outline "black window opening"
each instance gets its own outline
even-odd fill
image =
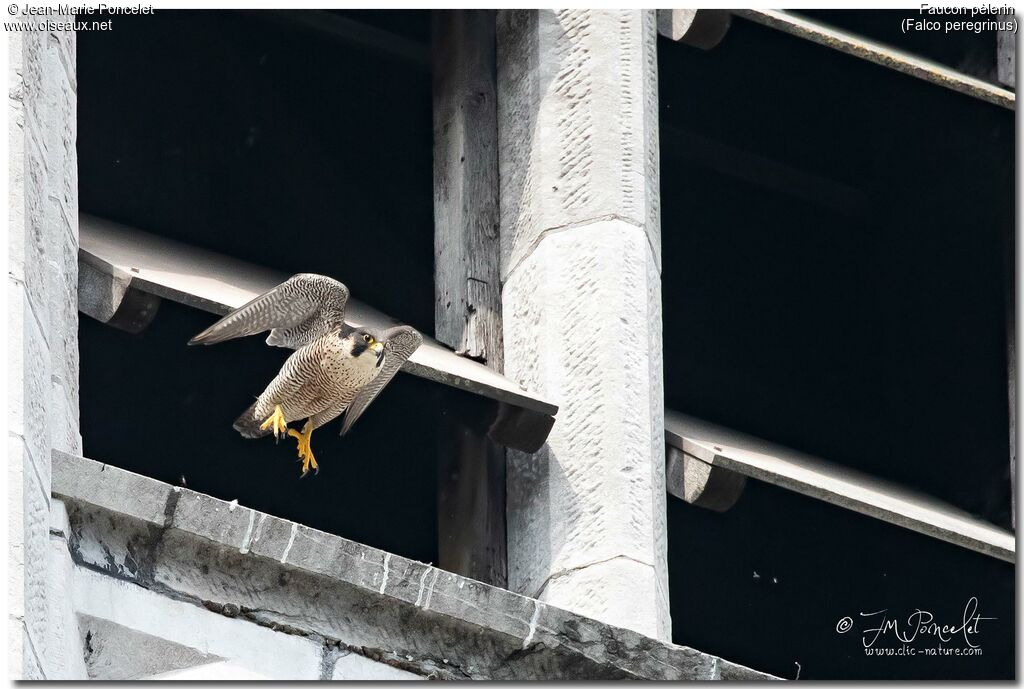
[[[722,44],[706,52],[659,38],[659,65],[666,406],[929,494],[1007,529],[1010,513],[1006,346],[1007,270],[1014,215],[1013,112],[735,17]],[[674,640],[789,678],[1008,678],[1013,676],[1013,565],[755,481],[749,481],[737,504],[725,514],[712,513],[669,498],[669,572]],[[861,611],[929,607],[940,617],[956,620],[971,596],[993,617],[978,658],[928,661],[866,657],[859,638],[836,634],[837,620]]]
[[[430,23],[428,12],[159,12],[153,17],[117,17],[117,31],[78,36],[80,207],[83,212],[283,272],[321,272],[345,281],[356,298],[428,334],[433,334],[433,240],[431,86],[428,62]],[[421,561],[437,562],[437,429],[442,415],[477,404],[469,395],[404,373],[396,377],[344,439],[338,421],[319,429],[312,438],[321,473],[300,481],[294,441],[243,440],[230,425],[276,373],[289,351],[267,347],[259,336],[208,347],[186,347],[186,341],[216,317],[164,299],[151,326],[136,335],[81,317],[81,431],[85,456],[293,520]],[[391,36],[400,50],[382,50],[344,35],[353,21],[375,36]]]

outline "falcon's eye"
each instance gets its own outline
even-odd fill
[[[370,335],[368,334],[364,334],[363,337],[364,342],[369,343],[372,339]]]

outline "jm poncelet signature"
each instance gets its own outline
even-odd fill
[[[994,617],[982,616],[978,609],[978,599],[972,596],[965,605],[960,621],[950,624],[941,624],[937,622],[933,613],[927,610],[916,608],[904,618],[890,616],[889,608],[871,612],[860,612],[859,615],[869,626],[862,629],[862,642],[865,648],[871,648],[877,642],[890,634],[901,643],[909,644],[919,639],[933,639],[946,643],[961,635],[966,645],[972,648],[978,648],[980,644],[975,643],[982,621],[998,619]],[[836,631],[841,634],[850,631],[854,625],[853,619],[848,616],[840,619],[836,626]]]

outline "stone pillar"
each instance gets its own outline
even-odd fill
[[[559,403],[560,409],[547,445],[534,455],[510,452],[508,463],[508,563],[510,588],[570,610],[661,639],[670,638],[666,553],[665,456],[663,399],[656,28],[654,11],[508,11],[497,14],[498,102],[502,298],[506,375]]]
[[[77,254],[78,232],[76,130],[75,36],[73,32],[36,30],[9,33],[9,191],[9,379],[10,383],[8,484],[9,524],[9,664],[12,677],[28,679],[66,677],[58,667],[66,649],[56,648],[67,636],[53,632],[61,626],[49,611],[60,609],[49,599],[60,587],[51,586],[47,576],[50,550],[51,448],[81,454],[78,418]],[[70,21],[73,17],[48,17],[55,21]],[[22,16],[11,20],[37,20]]]

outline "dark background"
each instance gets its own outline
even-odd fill
[[[722,44],[708,53],[659,39],[666,405],[918,488],[1005,527],[1009,518],[1004,299],[1006,240],[1013,225],[1013,113],[747,22],[737,18]],[[283,271],[319,271],[342,278],[360,299],[426,332],[433,332],[433,270],[430,64],[351,44],[325,28],[324,17],[353,18],[429,48],[428,12],[331,12],[303,22],[278,12],[163,12],[154,17],[114,17],[114,31],[78,36],[81,210]],[[785,677],[818,678],[1008,678],[1013,676],[1014,568],[1010,565],[751,480],[735,508],[721,515],[668,500],[673,640]],[[344,440],[332,424],[314,436],[321,474],[299,481],[293,442],[244,441],[230,426],[288,355],[251,338],[202,349],[184,344],[215,317],[165,301],[150,328],[136,336],[81,318],[82,433],[87,456],[244,504],[422,561],[437,561],[436,470],[441,417],[477,403],[456,391],[407,375],[397,377]],[[835,634],[837,619],[863,611],[931,609],[939,620],[957,621],[969,596],[979,597],[981,614],[1000,618],[982,627],[983,656],[970,658],[865,658],[856,633]],[[864,12],[821,16],[867,33],[887,31],[892,15]]]
[[[160,12],[154,17],[114,17],[113,31],[78,35],[80,200],[81,211],[286,272],[318,272],[342,278],[357,298],[427,333],[433,333],[433,238],[430,73],[351,45],[278,14],[254,12]],[[437,425],[460,392],[408,375],[397,376],[344,439],[337,421],[317,431],[312,439],[321,472],[300,482],[295,441],[244,440],[230,426],[277,372],[290,351],[266,346],[260,336],[209,347],[186,347],[187,340],[214,321],[215,316],[164,301],[151,327],[136,336],[81,318],[81,415],[85,455],[177,484],[183,475],[188,487],[426,562],[437,562]],[[394,28],[428,30],[427,14],[410,14]],[[385,13],[359,13],[374,20]]]
[[[921,490],[1008,528],[1010,503],[1005,312],[1014,218],[1014,113],[744,20],[736,19],[721,45],[707,52],[659,39],[665,382],[666,405]],[[1014,566],[757,482],[750,483],[730,512],[716,515],[671,499],[668,520],[672,611],[675,640],[791,678],[802,665],[801,678],[1012,678],[1014,665]],[[916,608],[931,609],[939,620],[959,621],[969,597],[978,596],[982,614],[1000,618],[983,626],[981,658],[866,658],[858,634],[834,632],[840,617],[887,608],[904,616]],[[900,13],[819,13],[819,17],[881,36],[899,23]],[[986,42],[994,64],[995,36],[955,37],[949,43]],[[957,50],[947,45],[945,55],[955,64]]]

